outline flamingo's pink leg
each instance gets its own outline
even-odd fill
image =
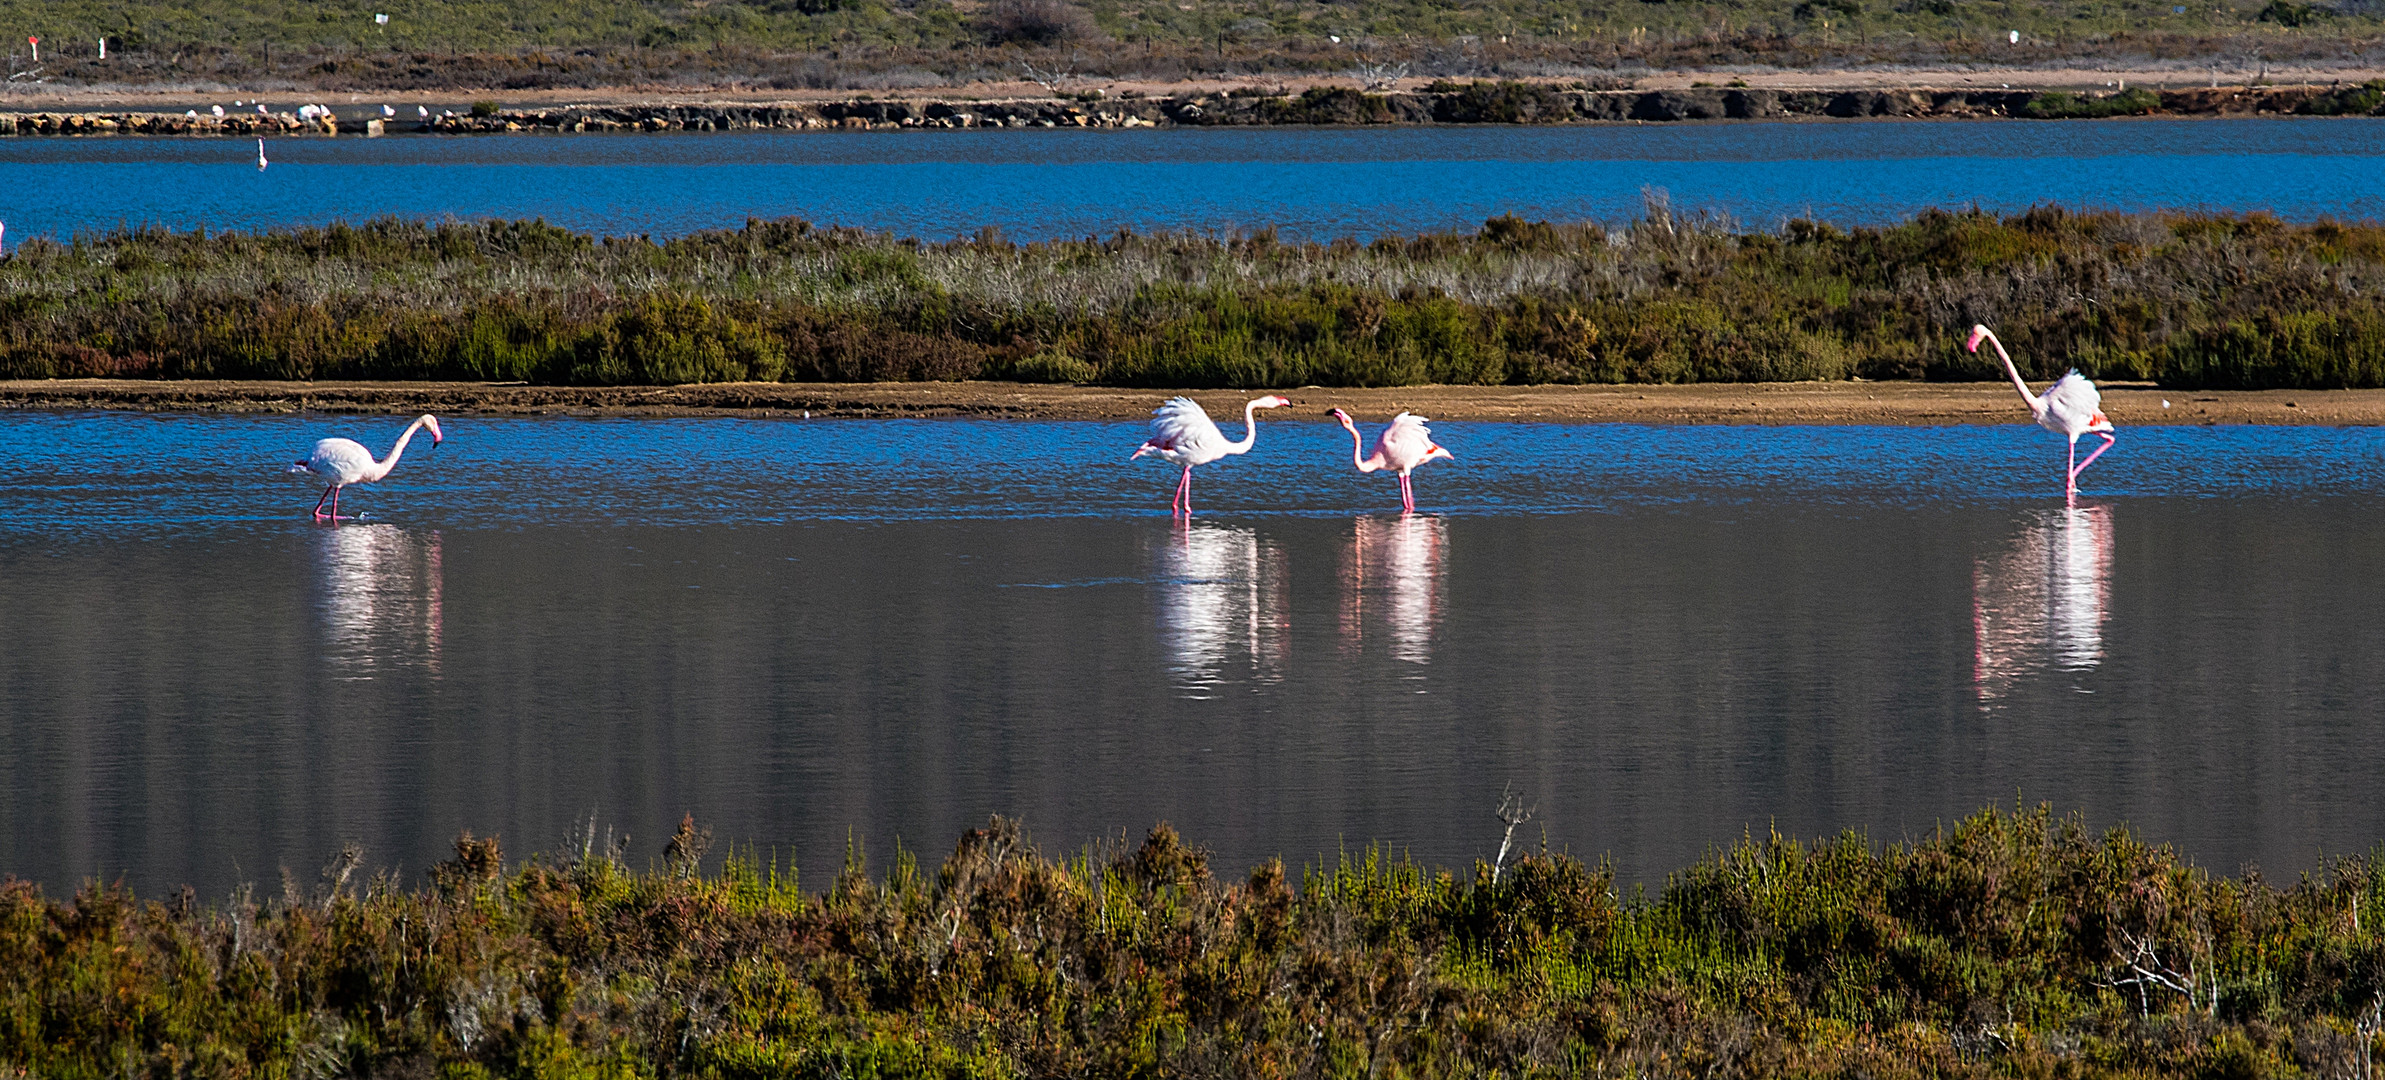
[[[328,485],[313,511],[313,519],[320,520],[324,517],[323,508],[325,502],[331,500],[337,491],[338,485]]]
[[[1180,491],[1181,511],[1183,515],[1189,518],[1192,512],[1190,497],[1190,465],[1184,469],[1180,483]]]
[[[2066,494],[2075,494],[2076,490],[2075,480],[2078,467],[2076,459],[2076,440],[2074,436],[2069,442],[2069,462],[2066,468]]]
[[[1412,513],[1415,509],[1411,478],[1408,474],[1402,473],[1399,478],[1404,512]]]
[[[332,510],[331,519],[335,521],[340,520],[339,508],[339,504],[341,492],[341,488],[335,487],[332,494]]]
[[[2107,441],[2101,446],[2096,448],[2085,460],[2078,463],[2072,471],[2073,484],[2075,488],[2075,477],[2094,462],[2102,453],[2109,449],[2116,441],[2116,436],[2110,433],[2098,432]]]

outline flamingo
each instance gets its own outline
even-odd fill
[[[1155,408],[1151,437],[1130,456],[1130,461],[1149,453],[1184,468],[1170,509],[1190,517],[1190,471],[1193,466],[1248,452],[1256,441],[1256,409],[1281,407],[1293,404],[1285,397],[1270,394],[1245,403],[1245,436],[1240,442],[1230,442],[1198,403],[1187,397],[1176,397]]]
[[[1404,512],[1413,513],[1415,509],[1411,480],[1412,469],[1436,458],[1455,460],[1452,454],[1432,441],[1426,419],[1403,411],[1396,415],[1380,435],[1372,457],[1361,457],[1364,441],[1350,415],[1337,407],[1330,412],[1354,438],[1353,463],[1362,474],[1389,468],[1398,473]]]
[[[1975,354],[1983,340],[1993,345],[2002,359],[2011,380],[2038,424],[2069,439],[2069,464],[2066,468],[2066,495],[2076,496],[2076,477],[2116,442],[2113,424],[2100,408],[2100,395],[2093,383],[2072,369],[2040,395],[2032,394],[1999,339],[1985,325],[1975,325],[1965,347]],[[2100,434],[2106,440],[2083,461],[2077,460],[2076,445],[2081,436],[2090,433]]]
[[[417,431],[428,428],[435,448],[443,439],[443,434],[434,416],[426,414],[416,419],[397,440],[386,458],[376,462],[364,446],[349,438],[329,438],[318,441],[309,457],[293,463],[287,471],[293,474],[306,474],[329,481],[313,512],[314,520],[339,520],[338,503],[340,490],[346,485],[379,481],[388,475]],[[327,500],[332,510],[326,515],[323,508]]]
[[[258,138],[258,154],[257,165],[260,171],[266,170],[268,163],[265,148],[264,139]]]

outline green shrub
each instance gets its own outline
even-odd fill
[[[2019,111],[2022,116],[2035,119],[2107,118],[2117,116],[2143,115],[2159,110],[2161,103],[2159,95],[2140,88],[2126,90],[2110,95],[2081,95],[2058,91],[2050,91],[2038,94],[2025,103]]]
[[[1016,381],[1035,383],[1090,383],[1096,379],[1098,372],[1091,364],[1062,352],[1048,349],[1017,361],[1009,370],[1009,377]]]
[[[394,877],[212,907],[184,899],[168,906],[95,882],[60,900],[21,880],[0,883],[0,1068],[30,1076],[822,1077],[1523,1076],[2245,1077],[2341,1074],[2355,1063],[2385,950],[2385,848],[2274,879],[2213,877],[2176,851],[2039,810],[1985,811],[1900,843],[1747,835],[1642,891],[1621,889],[1609,867],[1542,850],[1493,866],[1427,867],[1369,846],[1290,872],[1277,860],[1228,876],[1165,824],[1141,839],[1049,858],[1004,819],[965,833],[937,867],[903,854],[878,875],[854,852],[824,890],[805,891],[793,869],[734,852],[711,873],[692,859],[636,872],[626,852],[507,860],[494,841],[464,836],[421,888]],[[2137,994],[2132,961],[2163,975]]]
[[[2173,387],[2385,386],[2385,226],[2353,222],[2286,223],[2270,216],[2077,214],[2044,206],[2018,215],[1930,211],[1895,225],[1846,229],[1794,220],[1775,232],[1739,232],[1661,209],[1620,228],[1493,218],[1476,231],[1321,244],[1253,236],[1138,235],[1017,245],[995,235],[937,245],[781,220],[674,239],[590,238],[537,221],[423,224],[388,221],[252,234],[122,230],[65,243],[29,240],[0,265],[0,377],[465,379],[604,384],[748,380],[859,381],[998,377],[1159,387],[2000,377],[2000,365],[1959,348],[1970,322],[1993,323],[2031,379],[2051,379],[2073,364],[2093,377],[2155,380]]]

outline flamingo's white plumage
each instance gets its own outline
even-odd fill
[[[1149,454],[1184,468],[1170,509],[1190,515],[1190,468],[1249,451],[1256,441],[1256,409],[1288,406],[1292,402],[1278,395],[1267,395],[1245,403],[1245,436],[1238,442],[1229,441],[1197,402],[1185,397],[1172,398],[1155,409],[1150,438],[1130,456],[1130,460]]]
[[[1404,412],[1398,413],[1379,436],[1373,456],[1362,456],[1364,441],[1353,420],[1345,411],[1335,408],[1331,413],[1354,438],[1353,461],[1356,468],[1363,473],[1389,469],[1396,472],[1399,479],[1404,511],[1413,512],[1415,508],[1411,479],[1412,469],[1436,458],[1455,460],[1450,452],[1433,442],[1426,418]]]
[[[318,441],[308,457],[294,462],[287,472],[311,475],[328,484],[314,511],[315,519],[339,520],[338,505],[339,493],[346,485],[379,481],[393,469],[416,431],[428,428],[435,447],[444,439],[436,417],[425,413],[407,427],[385,458],[376,461],[367,448],[354,440],[343,438],[328,438]],[[331,506],[327,515],[323,507],[327,500]]]
[[[2008,353],[1991,330],[1983,325],[1975,325],[1965,347],[1975,353],[1983,340],[1993,345],[2005,366],[2010,379],[2038,424],[2068,440],[2069,452],[2066,470],[2066,495],[2075,495],[2078,475],[2116,442],[2113,424],[2100,408],[2100,393],[2091,381],[2072,369],[2040,395],[2031,392]],[[2082,434],[2101,434],[2106,441],[2083,461],[2077,460],[2076,445]]]

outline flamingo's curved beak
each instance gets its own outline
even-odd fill
[[[1966,344],[1966,349],[1971,352],[1976,353],[1982,341],[1987,337],[1990,332],[1984,325],[1975,324]]]

